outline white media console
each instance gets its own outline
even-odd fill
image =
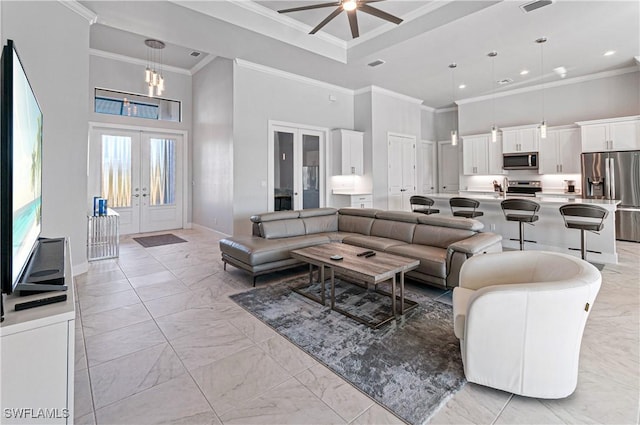
[[[5,298],[5,319],[0,325],[0,424],[73,424],[74,383],[75,304],[74,287],[68,238],[65,242],[65,284],[68,288],[66,301],[15,312],[15,304],[64,293],[56,291],[20,297],[12,295]]]

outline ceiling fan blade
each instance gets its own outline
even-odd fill
[[[388,21],[396,24],[400,24],[403,20],[399,18],[381,10],[368,5],[368,4],[361,3],[358,8],[361,11],[377,17]]]
[[[359,36],[359,32],[357,18],[356,11],[355,9],[347,12],[352,35],[353,39],[358,38]]]
[[[313,28],[309,34],[314,34],[327,24],[343,11],[343,7],[339,6],[326,18],[319,24],[314,28]]]
[[[332,2],[330,3],[324,3],[318,4],[299,7],[293,8],[288,9],[278,10],[278,13],[287,13],[291,12],[307,10],[327,7],[334,6],[340,6],[340,2]]]

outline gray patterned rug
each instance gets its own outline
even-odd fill
[[[458,340],[452,330],[452,307],[419,294],[410,293],[407,297],[420,303],[402,319],[374,330],[327,308],[292,291],[292,287],[306,286],[309,278],[305,276],[286,282],[256,289],[229,297],[234,301],[299,347],[410,424],[421,424],[426,422],[448,398],[462,387],[465,382]],[[352,285],[338,285],[337,290],[341,298],[356,295]],[[360,291],[368,306],[372,305],[372,291]],[[358,303],[352,300],[348,303],[357,309]],[[380,297],[381,302],[388,302],[390,298]]]
[[[171,244],[187,242],[187,241],[179,237],[172,234],[162,234],[158,235],[149,236],[141,237],[135,237],[132,239],[141,245],[146,248],[161,246]]]

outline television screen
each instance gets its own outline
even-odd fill
[[[2,191],[9,191],[3,195],[2,220],[11,219],[10,225],[5,222],[2,227],[3,269],[6,265],[11,272],[3,274],[3,280],[9,277],[11,289],[15,286],[28,261],[40,234],[41,222],[42,120],[43,116],[12,41],[10,39],[3,53],[3,106],[2,144],[3,160]],[[3,289],[6,293],[11,291],[3,281]]]

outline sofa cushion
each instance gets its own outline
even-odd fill
[[[394,239],[372,236],[354,235],[343,237],[342,242],[348,244],[361,247],[375,250],[380,251],[385,251],[391,247],[397,245],[407,245],[404,242]]]
[[[348,215],[339,214],[338,219],[338,230],[341,232],[355,233],[363,235],[370,235],[371,227],[375,219],[371,217],[358,216]]]
[[[336,215],[338,210],[334,208],[326,207],[328,208],[314,208],[299,210],[299,217],[302,218],[321,216],[330,215]]]
[[[375,218],[377,213],[381,212],[381,210],[369,208],[342,208],[337,212],[341,215],[345,215],[365,217]]]
[[[389,220],[405,222],[412,223],[417,223],[419,217],[423,215],[413,212],[399,211],[379,211],[375,214],[377,219]]]
[[[272,212],[255,215],[251,216],[250,219],[253,222],[257,223],[261,222],[274,221],[288,219],[294,219],[299,217],[299,211],[275,211],[277,212]]]
[[[260,235],[267,239],[277,239],[305,235],[305,226],[303,220],[295,218],[297,219],[288,219],[273,221],[268,221],[259,223]]]
[[[451,244],[470,237],[477,233],[473,231],[458,228],[442,227],[422,224],[418,224],[415,228],[412,242],[415,244],[430,246],[447,249]]]
[[[370,235],[385,238],[396,239],[410,244],[412,241],[416,224],[402,221],[396,221],[381,219],[377,218],[372,225]]]
[[[329,242],[329,238],[324,235],[310,235],[278,239],[267,239],[259,237],[247,236],[237,236],[221,240],[219,244],[222,252],[242,262],[252,266],[288,259],[290,258],[289,252],[293,249],[297,249]]]
[[[416,270],[422,273],[442,278],[446,278],[446,264],[447,250],[438,247],[410,244],[404,244],[402,245],[392,246],[387,249],[387,253],[397,254],[403,256],[420,260],[420,264]]]
[[[302,218],[305,228],[305,234],[311,234],[327,232],[338,232],[338,217],[336,213],[332,215],[321,215]]]
[[[343,242],[343,239],[348,236],[357,236],[358,234],[351,233],[347,232],[342,232],[338,231],[336,232],[317,233],[319,234],[317,235],[322,235],[327,236],[330,240],[330,242]]]

